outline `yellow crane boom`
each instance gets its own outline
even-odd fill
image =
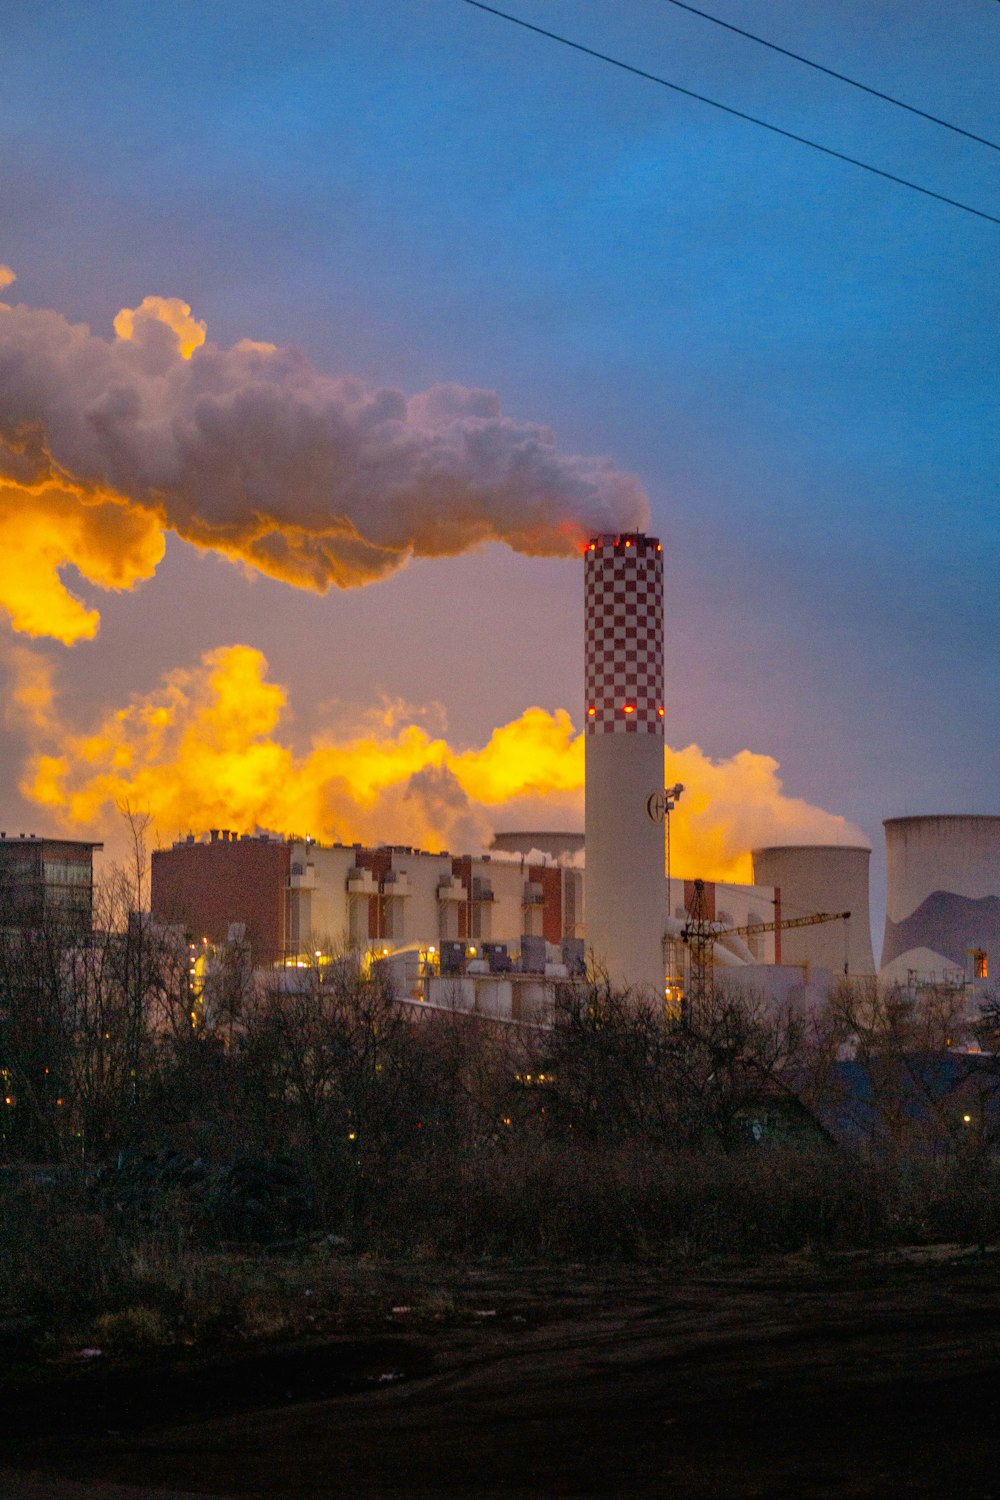
[[[816,913],[801,917],[776,920],[769,922],[755,922],[721,929],[709,928],[715,938],[733,935],[751,936],[774,931],[820,924],[840,920],[848,920],[851,915],[850,911],[836,913]]]

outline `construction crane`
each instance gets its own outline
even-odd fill
[[[780,919],[768,922],[754,922],[722,928],[708,917],[704,880],[697,879],[693,882],[694,892],[687,922],[680,935],[690,949],[689,978],[682,1005],[682,1015],[687,1018],[714,997],[714,942],[729,935],[744,937],[849,919],[851,912],[829,913],[816,913],[800,917]]]

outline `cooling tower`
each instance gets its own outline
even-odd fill
[[[754,884],[780,888],[781,917],[789,919],[821,912],[851,912],[850,921],[782,930],[780,937],[781,962],[791,964],[808,964],[842,974],[846,965],[848,974],[869,975],[875,973],[869,913],[869,848],[857,846],[817,845],[770,847],[752,850]]]
[[[653,799],[662,797],[664,776],[663,707],[663,550],[657,539],[634,533],[599,536],[589,543],[585,556],[586,655],[585,661],[586,897],[587,942],[595,960],[615,983],[629,985],[662,999],[664,989],[663,935],[666,907],[663,821]]]
[[[990,977],[1000,972],[1000,816],[940,815],[889,819],[884,822],[887,858],[887,909],[881,968],[882,978],[906,980],[911,970],[923,977],[950,978],[957,971],[974,978],[972,952],[983,953]]]

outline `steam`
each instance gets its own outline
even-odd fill
[[[214,827],[307,834],[324,841],[395,842],[465,853],[486,849],[496,827],[583,827],[584,741],[564,710],[527,709],[478,747],[456,747],[420,722],[441,715],[437,704],[426,715],[391,702],[354,725],[321,733],[301,752],[281,733],[289,705],[285,688],[268,680],[266,658],[247,645],[233,645],[206,653],[197,667],[172,670],[155,691],[106,712],[83,731],[63,722],[50,666],[40,654],[20,645],[9,647],[8,721],[31,746],[19,790],[63,828],[113,841],[118,807],[125,802],[150,812],[161,840]],[[761,843],[866,842],[849,822],[784,793],[776,760],[747,750],[716,763],[695,745],[667,753],[667,778],[686,785],[671,824],[674,873],[748,882],[751,878],[750,848]]]
[[[95,634],[99,617],[68,592],[58,573],[67,562],[102,589],[125,589],[152,575],[163,553],[165,531],[295,586],[321,591],[359,586],[386,577],[415,557],[453,556],[494,540],[533,555],[570,555],[590,533],[646,525],[649,507],[639,482],[606,459],[560,453],[548,428],[505,416],[494,392],[441,383],[416,396],[318,372],[299,350],[244,340],[225,350],[207,340],[206,327],[179,298],[148,297],[114,319],[115,339],[106,339],[54,312],[0,303],[0,553],[17,554],[18,567],[0,566],[0,602],[18,631],[71,643]],[[4,266],[0,288],[14,279]]]
[[[752,883],[751,849],[772,844],[836,844],[868,846],[868,838],[851,821],[784,792],[778,760],[766,754],[745,749],[716,762],[695,743],[679,750],[666,750],[666,784],[682,783],[685,789],[671,820],[673,871],[680,875],[696,875],[739,883]]]

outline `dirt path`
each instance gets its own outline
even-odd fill
[[[404,1270],[408,1312],[384,1311],[380,1330],[205,1370],[101,1378],[8,1412],[20,1435],[0,1444],[0,1463],[87,1483],[149,1485],[202,1494],[383,1500],[445,1495],[500,1497],[584,1496],[777,1497],[933,1496],[937,1500],[1000,1500],[1000,1256],[921,1255],[909,1259],[845,1258],[821,1268],[797,1263],[716,1276],[620,1268],[605,1272]],[[449,1287],[450,1314],[437,1322],[420,1321],[420,1298],[437,1299]],[[0,1478],[0,1495],[36,1500],[8,1470]],[[37,1491],[37,1500],[69,1500],[67,1495]]]

